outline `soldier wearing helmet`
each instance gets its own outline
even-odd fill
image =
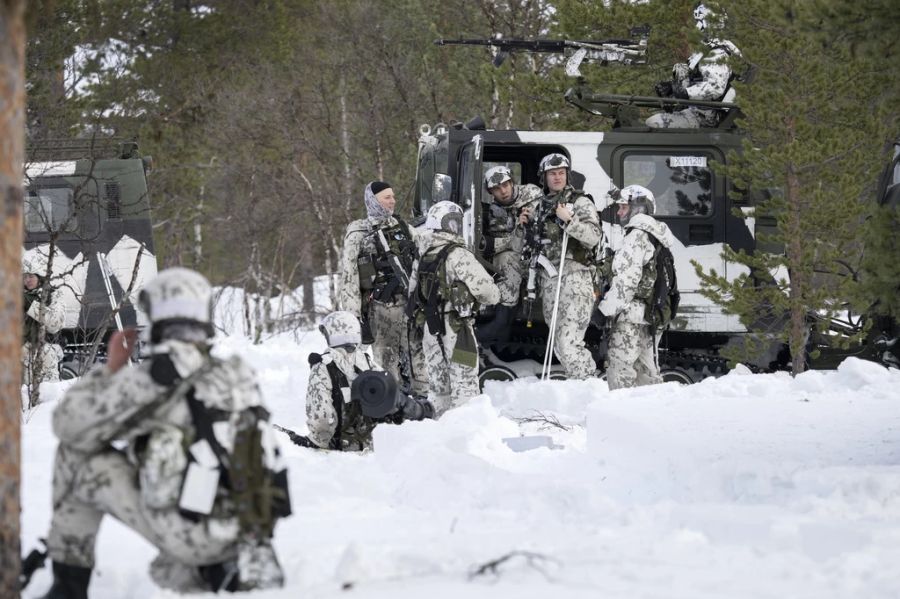
[[[362,345],[360,321],[351,313],[346,311],[336,311],[329,314],[322,320],[319,329],[324,336],[329,349],[322,354],[314,353],[309,355],[310,372],[306,395],[307,426],[309,431],[308,439],[319,448],[343,451],[360,451],[372,448],[372,430],[380,421],[365,416],[358,402],[352,401],[350,393],[351,385],[358,375],[365,371],[380,369],[364,350]],[[433,416],[433,407],[425,400],[406,396],[406,403],[400,413],[391,416],[390,422],[398,423],[404,419],[419,419]]]
[[[372,344],[374,359],[399,381],[404,370],[414,394],[423,395],[428,392],[419,333],[410,329],[403,310],[409,295],[403,278],[411,275],[413,263],[418,256],[417,245],[417,232],[394,214],[395,202],[394,191],[388,183],[374,180],[366,186],[363,193],[367,216],[348,224],[343,243],[338,300],[340,308],[353,314],[363,322],[363,342]],[[404,272],[398,277],[398,269]]]
[[[460,207],[450,201],[441,201],[432,206],[428,211],[425,227],[432,232],[431,239],[419,262],[413,295],[409,308],[418,325],[424,327],[423,343],[428,371],[429,399],[434,406],[436,417],[452,407],[457,407],[479,394],[478,373],[478,353],[474,335],[473,322],[478,305],[494,305],[500,300],[500,290],[475,256],[466,248],[462,236],[463,213]]]
[[[590,352],[585,346],[584,337],[588,327],[595,298],[594,263],[594,251],[600,243],[602,235],[598,214],[592,199],[569,184],[570,162],[563,154],[553,153],[544,157],[539,168],[546,195],[541,199],[544,224],[543,239],[537,239],[537,210],[524,209],[520,221],[528,224],[529,230],[526,234],[527,243],[543,245],[544,254],[558,270],[562,262],[562,277],[558,297],[555,337],[555,354],[564,367],[568,378],[585,379],[595,374],[596,365]],[[550,325],[557,296],[558,275],[542,267],[538,283],[545,322]],[[568,234],[564,261],[562,255],[563,237]]]
[[[55,335],[62,329],[65,319],[65,308],[58,291],[50,286],[47,260],[37,252],[23,257],[22,266],[23,288],[23,344],[22,348],[23,380],[30,385],[34,378],[35,382],[59,380],[59,363],[63,356],[62,348],[55,342]]]
[[[667,225],[654,219],[655,201],[652,192],[641,185],[630,185],[611,195],[618,206],[617,216],[626,233],[623,245],[613,258],[611,287],[600,303],[598,308],[612,324],[608,345],[607,381],[611,390],[661,382],[656,351],[660,335],[652,329],[646,319],[647,310],[656,276],[654,260],[657,253],[655,243],[671,249],[675,239]]]
[[[281,587],[283,575],[270,540],[275,520],[289,512],[286,477],[274,433],[264,426],[267,415],[254,372],[238,355],[224,361],[210,356],[212,329],[211,288],[203,275],[185,268],[172,268],[162,272],[140,292],[139,303],[151,321],[151,358],[138,365],[126,367],[137,342],[137,330],[116,331],[109,340],[107,363],[94,368],[70,388],[53,413],[53,430],[59,441],[54,466],[53,486],[54,508],[46,546],[53,563],[53,584],[46,598],[86,597],[94,561],[96,535],[104,515],[109,514],[147,539],[160,550],[149,571],[157,585],[181,592]],[[239,484],[233,468],[228,470],[221,455],[240,446],[259,461],[245,460],[243,472],[260,472],[259,488],[288,502],[286,511],[272,503],[268,516],[259,516],[246,499],[233,494],[253,489]],[[250,436],[239,435],[240,418],[257,413]],[[284,486],[274,488],[265,484],[269,473],[280,473]]]
[[[736,94],[731,84],[734,74],[728,62],[730,57],[742,55],[737,47],[730,41],[714,37],[714,32],[724,29],[727,14],[708,1],[696,4],[693,14],[697,27],[703,34],[703,47],[690,56],[687,62],[674,65],[671,80],[659,82],[656,86],[657,96],[710,101],[735,102]],[[646,125],[657,128],[685,128],[716,127],[723,111],[689,107],[678,111],[657,113],[647,119]]]
[[[530,184],[521,185],[514,183],[510,169],[503,165],[490,168],[485,174],[485,187],[493,199],[489,209],[486,237],[492,245],[488,250],[497,275],[497,282],[501,296],[492,320],[478,327],[477,333],[480,341],[487,344],[500,338],[507,332],[515,314],[524,270],[524,265],[521,257],[523,246],[524,229],[519,220],[519,215],[524,208],[533,209],[544,193],[538,186]]]

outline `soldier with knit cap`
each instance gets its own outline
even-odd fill
[[[371,343],[375,360],[399,382],[404,366],[414,395],[427,394],[427,383],[419,333],[409,328],[404,309],[408,296],[407,282],[398,274],[398,270],[409,278],[417,254],[416,231],[394,213],[396,201],[392,187],[384,181],[373,181],[364,188],[364,199],[367,217],[349,223],[344,237],[340,266],[339,307],[357,317],[363,324],[363,342]]]

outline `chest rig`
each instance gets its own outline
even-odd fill
[[[373,299],[383,302],[390,302],[404,293],[404,288],[391,263],[393,257],[397,257],[406,274],[410,272],[417,253],[416,243],[407,224],[395,216],[396,224],[371,228],[365,235],[360,253],[357,260],[360,284],[360,288]],[[386,248],[381,240],[379,232],[383,234],[384,239],[387,243]]]

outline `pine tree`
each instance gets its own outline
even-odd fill
[[[753,211],[758,223],[771,218],[776,226],[768,234],[757,235],[759,246],[783,246],[782,253],[737,253],[726,246],[725,259],[747,269],[734,280],[695,264],[706,295],[740,317],[754,332],[757,347],[773,339],[788,342],[795,375],[807,369],[806,347],[810,325],[821,331],[843,307],[839,299],[849,297],[854,280],[840,266],[859,254],[858,227],[862,219],[864,191],[875,176],[889,109],[884,97],[871,92],[882,84],[881,74],[871,60],[853,54],[848,43],[825,37],[807,27],[814,3],[750,0],[732,5],[729,16],[734,29],[727,35],[739,45],[746,59],[755,66],[756,76],[750,85],[737,85],[743,117],[738,124],[748,132],[741,155],[729,156],[729,166],[722,169],[738,190],[753,190],[757,199]]]

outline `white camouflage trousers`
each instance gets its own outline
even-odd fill
[[[518,303],[521,284],[523,279],[524,267],[520,252],[513,249],[497,253],[492,260],[494,268],[500,274],[496,282],[500,292],[500,304],[507,306],[514,307]]]
[[[568,379],[583,380],[596,375],[596,364],[584,341],[589,324],[594,301],[594,290],[592,272],[588,270],[576,270],[564,274],[559,299],[559,305],[555,330],[554,353],[564,368]],[[542,272],[540,284],[543,315],[548,328],[551,322],[556,291],[557,278]]]
[[[29,341],[22,346],[22,374],[24,383],[28,384],[31,380],[32,366],[36,369],[39,382],[50,382],[59,380],[59,363],[63,357],[63,350],[59,345],[52,343],[44,343],[35,348]]]
[[[237,519],[209,519],[193,522],[182,517],[177,508],[151,509],[144,507],[137,483],[137,470],[121,452],[113,450],[90,454],[59,445],[54,464],[53,487],[54,508],[47,543],[48,554],[52,560],[70,565],[93,568],[95,559],[95,541],[103,516],[108,513],[141,535],[161,551],[151,568],[151,575],[161,587],[184,590],[204,590],[195,567],[224,561],[236,557]]]
[[[609,337],[607,379],[610,390],[661,383],[662,379],[659,372],[656,353],[659,336],[652,337],[648,325],[625,322],[615,321]]]
[[[443,343],[439,343],[438,338],[430,333],[426,324],[423,340],[423,344],[428,371],[429,390],[428,399],[435,408],[435,419],[451,408],[458,407],[480,394],[478,375],[479,369],[477,364],[474,368],[451,361],[458,334],[451,329],[448,316],[444,316],[446,333],[440,338]],[[468,326],[473,337],[474,331],[471,319],[467,319],[463,326]]]
[[[402,303],[394,305],[373,301],[369,308],[369,323],[374,339],[372,346],[374,362],[393,375],[398,384],[402,384],[401,374],[404,369],[408,370],[412,393],[419,396],[425,396],[429,391],[426,366],[422,346],[422,341],[419,334],[408,331],[408,319],[404,312],[404,307]]]

